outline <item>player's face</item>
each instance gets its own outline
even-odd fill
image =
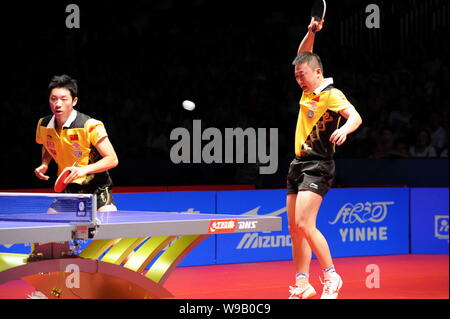
[[[319,70],[317,69],[312,69],[307,63],[303,63],[301,64],[296,64],[295,67],[295,74],[296,80],[298,84],[302,89],[305,93],[309,93],[314,91],[313,90],[320,84],[319,77]]]
[[[69,90],[65,88],[53,88],[50,94],[49,101],[51,110],[57,120],[62,121],[67,119],[77,102],[77,98],[73,99]]]

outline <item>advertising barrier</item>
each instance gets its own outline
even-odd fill
[[[327,239],[333,257],[359,256],[397,254],[409,254],[409,188],[369,188],[367,189],[333,189],[325,196],[317,218],[317,227]],[[283,228],[281,232],[236,234],[217,237],[217,263],[251,262],[277,260],[290,260],[292,256],[292,240],[289,234],[286,207],[286,190],[273,190],[269,191],[244,191],[218,192],[217,201],[218,213],[228,214],[244,214],[275,215],[283,218]]]
[[[373,188],[351,189],[332,189],[325,197],[317,219],[317,227],[324,235],[328,242],[333,257],[362,256],[396,254],[409,254],[409,188],[404,188]]]
[[[317,218],[317,227],[327,239],[333,257],[363,256],[413,253],[448,254],[448,188],[405,188],[367,188],[331,189],[324,199]],[[180,266],[186,266],[265,261],[292,259],[292,239],[289,234],[286,207],[286,190],[207,191],[145,193],[120,193],[114,195],[117,206],[122,210],[196,213],[254,215],[269,215],[282,217],[282,230],[277,232],[226,234],[212,235],[200,244],[181,262]],[[30,244],[19,244],[10,246],[0,246],[0,252],[19,253],[30,253]],[[255,226],[251,223],[244,223],[236,226],[242,229],[250,229]]]
[[[411,188],[411,253],[416,254],[448,254],[449,248],[449,192],[448,188]]]
[[[266,233],[229,234],[217,237],[217,264],[277,260],[284,260],[291,259],[291,251],[292,243],[291,238],[288,232],[288,225],[286,211],[286,190],[260,190],[258,191],[225,191],[217,193],[217,213],[222,214],[255,215],[268,215],[282,217],[282,231]]]

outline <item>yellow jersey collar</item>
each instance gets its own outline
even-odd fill
[[[320,93],[324,89],[328,86],[334,83],[333,78],[329,77],[331,78],[325,78],[321,85],[314,90],[313,93],[316,95]]]
[[[75,120],[77,115],[77,111],[73,109],[69,117],[63,125],[63,127],[70,127],[70,126]],[[55,123],[55,116],[53,115],[47,126],[47,128],[51,128],[55,129],[56,128]]]

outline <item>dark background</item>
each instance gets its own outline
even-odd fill
[[[47,86],[53,74],[69,74],[79,82],[79,102],[76,109],[104,122],[121,164],[110,172],[115,184],[121,186],[251,184],[259,188],[284,188],[288,165],[294,154],[294,134],[301,91],[295,81],[291,63],[308,24],[311,1],[162,0],[158,1],[74,1],[48,1],[2,4],[0,16],[2,82],[1,86],[0,113],[3,134],[0,152],[0,189],[50,188],[55,180],[56,166],[50,168],[51,182],[39,181],[32,172],[40,163],[40,146],[35,143],[35,130],[38,119],[49,114]],[[316,37],[314,51],[322,57],[325,74],[334,78],[335,86],[342,90],[360,113],[364,123],[337,152],[336,187],[381,185],[448,186],[448,95],[449,83],[448,60],[449,4],[446,0],[358,1],[329,0],[325,27]],[[278,171],[272,175],[259,175],[255,164],[173,164],[168,154],[175,141],[169,141],[170,132],[177,127],[190,127],[193,119],[201,119],[202,127],[233,128],[279,128]],[[381,8],[381,29],[367,29],[365,7],[372,2]],[[80,29],[66,29],[66,5],[74,3],[80,7],[81,19]],[[180,103],[186,99],[196,102],[197,106],[193,112],[184,111]],[[423,147],[434,149],[425,157],[419,153]]]

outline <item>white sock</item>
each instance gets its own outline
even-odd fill
[[[309,274],[307,273],[297,273],[296,276],[296,285],[300,287],[304,287],[308,285],[309,281]]]
[[[334,265],[332,265],[332,266],[328,268],[323,270],[324,278],[324,279],[328,279],[335,278],[339,275],[336,272]]]

